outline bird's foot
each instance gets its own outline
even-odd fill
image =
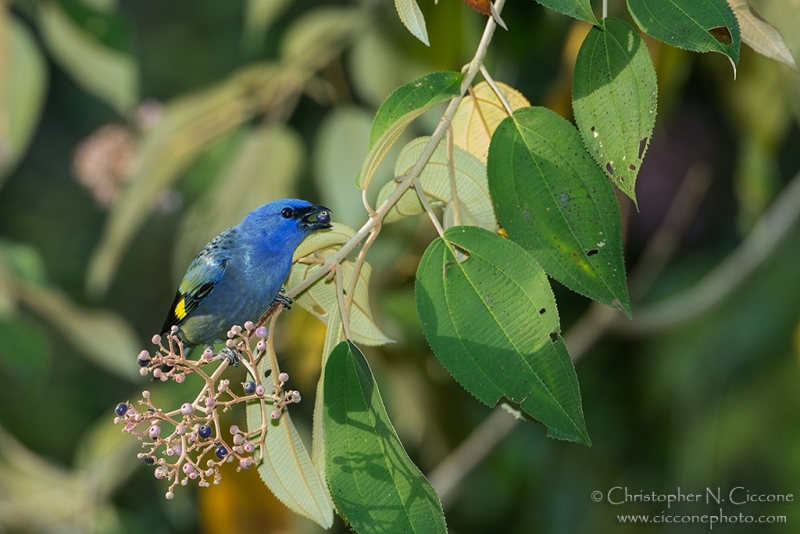
[[[229,362],[233,367],[238,367],[241,359],[241,353],[235,349],[228,347],[224,347],[219,351],[219,355]]]
[[[284,310],[291,310],[291,304],[293,303],[292,299],[284,294],[286,288],[282,288],[276,296],[274,300],[275,303],[282,305]]]

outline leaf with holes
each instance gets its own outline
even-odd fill
[[[417,307],[424,332],[435,354],[457,381],[483,403],[493,407],[503,396],[517,404],[528,414],[547,426],[549,437],[590,444],[585,425],[576,373],[560,333],[560,325],[554,297],[545,273],[532,257],[512,241],[480,228],[461,226],[451,228],[429,246],[419,265],[415,290]]]
[[[698,52],[714,51],[726,55],[731,62],[735,74],[740,52],[740,33],[737,19],[726,0],[627,0],[629,11],[642,31],[653,37],[673,46]]]
[[[727,0],[738,20],[740,25],[742,41],[760,54],[785,64],[797,72],[800,72],[796,62],[789,48],[778,30],[760,16],[746,0]]]
[[[387,414],[377,385],[367,362],[360,350],[352,342],[342,341],[330,354],[325,369],[324,428],[327,476],[331,492],[338,508],[353,530],[361,532],[447,533],[441,503],[431,485],[409,458]]]
[[[370,149],[356,182],[357,186],[363,189],[367,188],[371,179],[387,152],[411,122],[436,104],[450,99],[458,95],[463,74],[455,72],[436,72],[424,76],[393,91],[380,107],[373,121],[370,133]]]
[[[590,0],[536,0],[539,4],[571,17],[591,23],[596,25],[597,21],[590,4]]]
[[[618,308],[630,316],[630,305],[626,282],[622,250],[621,223],[613,188],[599,167],[592,161],[577,131],[570,123],[550,110],[542,107],[520,109],[501,123],[492,139],[487,167],[490,191],[499,222],[508,233],[509,237],[531,253],[548,274],[576,292]]]
[[[497,127],[508,115],[504,105],[490,85],[484,81],[472,87],[469,94],[463,98],[452,120],[453,138],[454,144],[471,153],[485,163],[487,158],[491,137]],[[530,103],[519,91],[501,82],[496,84],[512,111],[524,107],[529,107]]]
[[[577,56],[573,81],[573,105],[576,122],[590,153],[612,181],[635,202],[635,182],[655,124],[657,92],[656,74],[648,51],[643,41],[629,24],[619,19],[607,18],[602,21],[603,28],[593,27],[586,37]]]
[[[456,193],[466,220],[472,220],[477,225],[492,231],[498,229],[489,193],[485,165],[474,156],[458,147],[453,146],[453,168],[455,176]],[[446,144],[444,139],[437,147],[418,178],[429,202],[432,207],[449,206],[452,201],[451,179],[449,169]],[[409,189],[403,194],[389,211],[384,219],[387,223],[423,213],[424,209],[415,190]],[[409,142],[403,149],[396,162],[395,175],[402,176],[412,168],[422,153],[430,138],[422,137]],[[397,189],[397,182],[389,182],[380,191],[377,200],[379,206]]]
[[[262,450],[263,458],[257,467],[263,481],[280,501],[296,513],[312,519],[324,528],[330,528],[333,522],[333,507],[324,479],[315,469],[311,459],[286,409],[276,421],[268,415],[272,407],[263,400],[248,402],[247,409],[247,422],[249,431],[256,431],[262,427],[262,421],[266,420],[268,429],[265,436]],[[257,371],[261,377],[271,368],[270,358],[265,356],[259,363]],[[275,380],[280,372],[273,372],[269,375]]]

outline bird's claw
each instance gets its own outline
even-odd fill
[[[241,359],[241,354],[235,349],[228,347],[224,347],[219,351],[219,355],[229,362],[233,367],[238,367]]]
[[[284,310],[291,310],[291,304],[293,303],[292,299],[284,294],[285,289],[283,287],[276,296],[274,300],[275,303],[282,305]]]

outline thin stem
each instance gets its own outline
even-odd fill
[[[338,303],[343,327],[346,339],[351,340],[352,338],[349,322],[349,316],[346,309],[343,286],[343,270],[341,265],[336,265],[334,269],[337,299]]]
[[[354,266],[350,281],[348,285],[347,292],[345,296],[345,312],[349,318],[350,309],[355,295],[356,287],[365,258],[367,252],[379,234],[380,229],[380,225],[372,230],[357,257]]]
[[[414,180],[412,185],[416,192],[421,204],[428,215],[440,236],[443,236],[444,232],[441,224],[436,215],[433,211],[427,199],[419,179],[418,178]]]
[[[608,4],[608,0],[603,0],[602,5],[602,17],[604,20],[607,16]]]
[[[510,105],[505,96],[499,88],[494,80],[485,67],[485,65],[481,65],[480,70],[482,75],[494,92],[503,105],[506,112],[509,116],[513,114],[513,111]]]
[[[461,225],[460,203],[457,190],[457,185],[454,165],[453,144],[453,131],[452,126],[447,131],[447,136],[446,140],[447,146],[447,162],[451,193],[451,201],[453,208],[454,224],[457,226]]]

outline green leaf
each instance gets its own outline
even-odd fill
[[[180,97],[166,104],[161,119],[156,127],[146,132],[137,151],[137,166],[131,182],[113,208],[100,241],[93,253],[87,273],[87,286],[90,293],[100,296],[107,290],[123,254],[162,196],[181,176],[195,159],[216,140],[251,117],[256,111],[251,101],[253,87],[277,83],[279,71],[275,65],[260,64],[240,71],[216,86],[197,93]]]
[[[324,480],[314,468],[310,457],[291,419],[289,412],[286,408],[278,419],[274,421],[269,415],[273,407],[262,400],[247,403],[247,418],[248,430],[252,432],[261,428],[263,421],[267,421],[268,427],[262,449],[263,459],[258,465],[258,471],[262,479],[279,500],[296,513],[312,519],[324,528],[330,528],[333,522],[333,508]],[[260,377],[271,369],[270,358],[266,356],[259,363],[257,371]],[[275,368],[270,376],[277,377],[280,371]]]
[[[698,52],[716,51],[725,55],[731,60],[735,76],[740,50],[740,32],[737,20],[732,10],[725,0],[627,0],[629,11],[638,25],[645,33],[670,45]]]
[[[415,293],[418,311],[426,337],[437,357],[458,382],[483,403],[493,407],[503,396],[520,405],[527,414],[545,424],[551,437],[590,444],[584,421],[576,373],[560,333],[559,317],[554,297],[545,273],[532,257],[513,242],[480,228],[462,226],[451,228],[429,246],[419,264]]]
[[[453,163],[457,193],[464,219],[473,221],[477,225],[492,231],[498,230],[489,192],[485,165],[473,155],[454,145],[453,150]],[[451,185],[447,153],[446,140],[443,140],[437,147],[419,177],[423,189],[432,207],[450,206],[452,199]],[[414,189],[408,189],[384,217],[384,222],[388,223],[423,213],[424,209]],[[396,162],[395,176],[403,176],[414,166],[429,141],[430,137],[420,137],[407,144],[403,149]],[[380,206],[397,188],[397,182],[393,181],[386,184],[379,192],[376,204]]]
[[[386,412],[379,390],[366,360],[360,350],[352,342],[342,341],[332,352],[325,367],[324,424],[327,475],[331,492],[340,512],[355,531],[361,533],[447,533],[441,502],[430,484],[409,458]]]
[[[459,94],[463,74],[455,72],[435,72],[422,77],[395,90],[384,102],[379,109],[373,121],[370,133],[370,146],[369,153],[356,180],[357,186],[363,189],[367,188],[377,168],[392,145],[401,135],[406,128],[413,120],[438,103],[451,99]]]
[[[630,316],[630,306],[622,251],[621,222],[612,186],[588,154],[576,129],[564,119],[546,108],[534,107],[517,110],[500,124],[492,139],[487,166],[490,190],[498,219],[511,238],[531,253],[548,274],[576,292],[618,308]]]
[[[395,0],[395,6],[400,19],[409,31],[414,36],[427,46],[430,46],[424,17],[416,1],[417,0]]]
[[[173,262],[177,276],[182,277],[191,260],[210,240],[222,231],[235,225],[249,212],[270,201],[294,196],[296,185],[305,160],[305,152],[301,138],[294,130],[286,126],[269,124],[246,131],[211,187],[197,200],[181,222],[179,227]]]
[[[6,175],[10,173],[27,150],[42,111],[47,84],[47,70],[46,61],[29,30],[14,17],[0,28],[0,39],[6,41],[0,47],[0,52],[5,52],[6,60],[0,66],[0,112],[5,116],[5,120],[0,122],[0,180]]]
[[[590,4],[590,0],[536,0],[539,4],[571,17],[588,22],[592,24],[596,24],[597,20],[593,12]]]
[[[635,202],[635,182],[653,131],[656,114],[657,86],[655,69],[644,42],[627,22],[613,18],[605,18],[601,28],[593,27],[586,37],[577,56],[573,80],[573,105],[576,122],[590,153],[612,181]]]
[[[39,27],[46,44],[56,62],[80,84],[88,91],[106,102],[122,115],[127,115],[138,102],[139,96],[139,73],[137,64],[131,55],[107,47],[98,42],[93,36],[76,25],[56,2],[39,3]]]

